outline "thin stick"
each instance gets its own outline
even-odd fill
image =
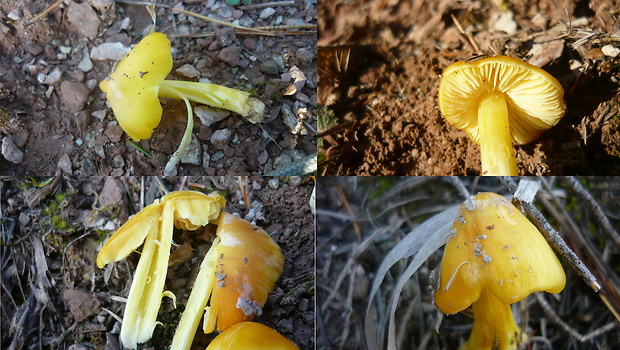
[[[26,21],[23,23],[23,27],[25,28],[31,25],[38,20],[44,17],[61,4],[65,0],[57,0],[56,2],[51,5],[45,10],[31,20],[30,21]]]
[[[259,4],[255,4],[240,6],[239,9],[242,10],[248,10],[264,8],[269,7],[278,7],[289,6],[293,6],[295,5],[295,1],[273,1],[275,2],[270,2]]]
[[[557,315],[553,309],[547,302],[544,297],[542,292],[537,292],[532,294],[536,300],[540,305],[547,316],[550,320],[579,341],[581,342],[585,342],[597,336],[612,330],[613,329],[618,327],[618,322],[613,321],[604,326],[584,335],[580,334],[566,323]]]
[[[564,241],[558,233],[549,223],[533,204],[525,202],[520,202],[521,206],[525,209],[552,248],[561,254],[564,258],[576,271],[587,284],[596,292],[600,290],[601,286],[597,283],[596,278]],[[506,177],[499,177],[500,180],[507,189],[513,193],[517,190],[517,185],[511,177],[504,176]]]
[[[234,24],[222,21],[209,17],[205,16],[189,11],[184,10],[182,9],[174,8],[171,10],[175,11],[201,19],[218,24],[235,28],[242,30],[249,31],[257,33],[266,33],[262,31],[254,29],[255,28],[249,28]]]
[[[580,200],[590,211],[602,230],[613,242],[616,248],[620,248],[620,236],[616,230],[611,225],[604,213],[602,209],[586,189],[573,177],[560,177],[561,181],[572,189]]]
[[[481,54],[483,53],[478,46],[471,34],[465,32],[463,28],[457,18],[452,14],[451,15],[451,19],[452,18],[454,23],[462,36],[466,38],[466,43],[470,45],[472,48],[475,54]]]

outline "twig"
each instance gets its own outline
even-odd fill
[[[604,233],[612,240],[616,248],[620,249],[620,236],[616,230],[611,225],[609,221],[598,204],[586,189],[573,177],[560,177],[560,180],[566,185],[570,187],[581,201],[589,210],[592,213],[595,220]]]
[[[256,4],[244,5],[239,7],[240,10],[248,10],[264,8],[269,7],[274,7],[291,6],[295,6],[295,1],[275,1],[273,2],[269,2],[260,4]]]
[[[448,182],[452,184],[463,198],[467,198],[471,195],[470,193],[465,186],[458,177],[451,176],[446,178]]]
[[[35,22],[44,17],[61,4],[65,0],[57,0],[56,2],[51,5],[45,10],[38,15],[33,18],[32,20],[26,21],[23,23],[23,27],[25,28],[31,25]]]
[[[480,49],[479,47],[470,33],[465,32],[463,28],[458,20],[454,15],[455,14],[451,14],[451,19],[452,17],[453,21],[461,35],[466,38],[465,42],[471,46],[475,54],[481,54],[483,53]]]
[[[344,192],[341,186],[337,186],[337,193],[345,208],[347,212],[351,217],[355,218],[355,215],[351,208]],[[361,239],[361,232],[359,226],[359,225],[355,219],[353,220],[352,221],[353,227],[357,237],[358,241],[362,240]]]
[[[584,335],[582,335],[575,330],[562,320],[555,312],[552,307],[548,304],[543,295],[542,292],[532,293],[534,297],[541,306],[543,310],[549,319],[556,324],[566,332],[576,339],[581,342],[585,342],[595,337],[612,330],[618,326],[618,322],[613,321],[604,326]]]
[[[595,292],[600,290],[601,286],[597,283],[596,278],[564,241],[558,233],[549,223],[540,212],[533,204],[525,202],[519,202],[530,216],[547,241],[555,250],[561,254],[564,258],[576,271],[581,277]],[[511,177],[499,177],[500,180],[508,190],[513,193],[517,190],[517,185]]]
[[[251,207],[251,202],[249,192],[248,180],[248,176],[243,177],[238,175],[237,179],[240,189],[242,197],[246,207],[249,208]]]

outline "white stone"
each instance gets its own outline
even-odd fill
[[[94,66],[89,56],[89,51],[87,47],[84,47],[83,52],[83,57],[78,66],[79,69],[84,72],[89,72]]]
[[[602,53],[606,56],[614,58],[620,55],[620,50],[619,48],[612,45],[606,45],[601,48]]]
[[[213,133],[210,140],[212,144],[223,144],[229,141],[232,137],[232,131],[229,129],[224,129],[222,130],[218,130],[214,132]]]
[[[92,49],[91,55],[91,59],[98,61],[108,60],[119,61],[130,51],[130,48],[125,46],[119,42],[113,43],[105,43],[98,46]]]
[[[276,12],[275,9],[271,8],[272,7],[267,7],[261,11],[259,16],[261,19],[265,19],[269,17],[275,13]]]
[[[194,109],[195,114],[201,121],[204,125],[209,126],[216,122],[222,120],[231,114],[229,111],[222,109],[205,106],[199,106]]]

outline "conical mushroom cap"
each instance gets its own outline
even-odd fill
[[[107,78],[100,83],[101,90],[106,93],[107,99],[120,125],[127,134],[136,141],[150,137],[162,118],[162,108],[158,100],[159,87],[161,83],[171,71],[172,67],[171,45],[165,34],[153,32],[140,41],[118,64],[114,72]]]
[[[209,310],[205,315],[205,333],[211,332],[216,323],[218,331],[222,331],[237,323],[250,320],[256,315],[260,315],[269,294],[273,289],[283,270],[284,258],[279,247],[265,231],[253,225],[249,222],[223,211],[216,222],[217,226],[216,235],[221,241],[217,247],[216,280],[212,293]]]
[[[454,314],[466,308],[478,299],[483,288],[489,289],[494,296],[506,303],[513,303],[523,299],[533,292],[544,291],[557,294],[564,288],[566,280],[563,269],[556,256],[538,230],[521,212],[502,196],[492,193],[481,193],[466,200],[461,207],[452,228],[453,235],[447,243],[441,265],[440,285],[435,295],[435,303],[440,310],[447,314]]]

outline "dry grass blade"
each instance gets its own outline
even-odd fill
[[[458,206],[454,206],[436,215],[411,231],[406,237],[393,248],[383,260],[377,271],[369,296],[369,303],[366,314],[367,324],[371,324],[367,318],[373,314],[372,308],[374,307],[372,302],[388,271],[397,261],[408,258],[415,254],[413,259],[406,270],[400,278],[397,283],[392,294],[392,300],[390,310],[383,315],[389,316],[389,328],[388,349],[396,349],[394,315],[400,293],[404,285],[411,276],[430,255],[447,241],[450,229],[458,211]],[[376,332],[367,328],[366,331],[366,338],[370,349],[379,349],[383,348],[384,340],[384,335],[380,333],[378,337],[374,338],[370,337]],[[379,327],[387,323],[385,319],[379,321]],[[375,339],[377,343],[370,343],[371,339]]]

